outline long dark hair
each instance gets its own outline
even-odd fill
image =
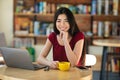
[[[78,31],[79,33],[79,29],[76,22],[74,17],[72,13],[68,8],[62,7],[60,8],[56,11],[56,12],[54,16],[54,31],[57,35],[58,34],[60,33],[56,27],[56,21],[59,15],[61,14],[65,14],[67,17],[68,21],[70,25],[70,28],[68,32],[71,36],[74,36]]]
[[[87,41],[86,37],[84,37],[84,41],[82,53],[81,60],[82,60],[81,63],[82,66],[85,66],[85,62],[87,51]]]

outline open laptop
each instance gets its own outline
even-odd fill
[[[23,49],[14,48],[0,47],[1,52],[4,59],[5,60],[5,64],[9,67],[20,68],[34,70],[45,68],[46,66],[41,65],[37,64],[34,64],[31,59],[28,51]]]

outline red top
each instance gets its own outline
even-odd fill
[[[68,61],[68,59],[67,59],[65,50],[64,46],[59,45],[58,40],[57,42],[57,37],[56,33],[52,32],[48,37],[48,38],[51,42],[53,45],[53,60],[57,61],[61,61],[59,62],[64,61]],[[84,39],[84,34],[82,32],[78,32],[75,36],[74,35],[69,43],[72,50],[73,50],[75,45],[77,42],[78,41],[81,39]],[[80,61],[81,61],[80,59],[79,63],[80,65]]]

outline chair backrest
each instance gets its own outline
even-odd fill
[[[91,54],[86,54],[85,62],[85,66],[91,66],[95,65],[97,60],[95,55]]]
[[[0,47],[7,47],[6,40],[5,36],[3,32],[0,32]],[[0,52],[0,64],[4,64],[4,60],[1,54],[1,50]]]
[[[0,47],[6,47],[7,46],[5,36],[3,32],[0,32]]]

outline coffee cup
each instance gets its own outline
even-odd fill
[[[68,71],[70,68],[70,62],[59,62],[58,65],[59,70],[64,71]]]

